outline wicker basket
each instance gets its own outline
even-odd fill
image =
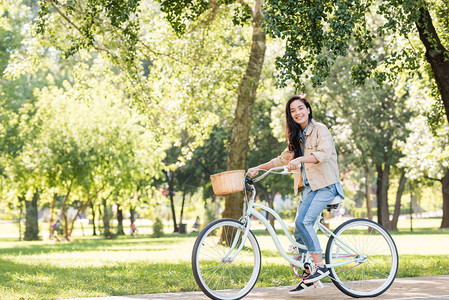
[[[233,171],[229,171],[216,174],[210,176],[214,193],[217,195],[231,194],[232,193],[243,191],[244,187],[245,179],[245,170],[235,170]]]

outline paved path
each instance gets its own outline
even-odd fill
[[[380,296],[375,298],[363,298],[370,299],[422,300],[426,299],[435,300],[449,299],[449,276],[436,276],[433,277],[397,278],[389,290]],[[244,299],[256,300],[263,299],[275,300],[298,299],[304,300],[329,299],[335,300],[342,299],[354,299],[340,292],[332,283],[327,283],[323,289],[315,289],[299,296],[292,296],[287,293],[290,287],[255,288]],[[166,299],[187,300],[205,300],[210,299],[200,292],[188,292],[186,293],[174,293],[152,294],[125,296],[100,297],[92,298],[76,298],[79,300],[91,300],[95,299],[106,300],[130,300],[143,299],[162,300]]]

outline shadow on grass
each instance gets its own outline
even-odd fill
[[[414,231],[410,231],[410,229],[402,229],[402,228],[397,231],[390,232],[391,235],[432,235],[449,234],[449,228],[444,229],[434,228],[417,228],[412,230]]]
[[[171,238],[162,238],[158,239],[146,237],[131,238],[123,237],[115,239],[91,238],[75,239],[69,242],[36,241],[32,242],[16,242],[10,247],[0,247],[0,255],[15,255],[19,253],[23,255],[44,254],[54,252],[74,252],[99,251],[103,250],[112,251],[123,251],[137,249],[145,251],[160,251],[169,245],[178,243],[179,242]]]

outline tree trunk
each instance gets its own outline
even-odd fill
[[[131,224],[134,224],[136,219],[136,212],[135,207],[132,207],[131,205],[130,210],[130,220]]]
[[[176,220],[176,216],[175,212],[174,201],[174,179],[172,178],[167,174],[168,178],[168,185],[169,195],[171,207],[173,223],[174,227],[174,231],[172,232],[179,232],[179,228]]]
[[[90,202],[91,200],[90,198],[83,204],[81,204],[77,211],[76,215],[74,217],[71,222],[70,228],[68,232],[68,235],[70,238],[73,231],[75,222],[78,218],[80,214],[87,206]]]
[[[22,224],[23,206],[23,202],[25,202],[25,197],[23,196],[18,196],[19,210],[19,241],[22,241]]]
[[[53,198],[51,205],[51,212],[49,228],[49,235],[51,239],[53,235],[53,230],[54,212],[57,196],[58,198],[57,193],[54,193]]]
[[[96,236],[97,235],[96,230],[96,226],[95,221],[96,217],[95,210],[93,202],[90,203],[90,204],[92,216],[93,233],[93,236]]]
[[[118,224],[117,233],[119,235],[125,235],[124,229],[123,226],[123,212],[121,208],[121,205],[117,203],[117,220]]]
[[[69,199],[71,192],[71,188],[73,184],[74,180],[73,178],[70,182],[70,183],[67,190],[67,194],[63,197],[62,201],[61,210],[62,217],[64,221],[64,236],[66,240],[69,240],[68,223],[68,221],[66,213],[66,205]]]
[[[182,203],[181,207],[180,220],[179,224],[182,224],[183,220],[183,215],[185,202],[186,192],[187,191],[183,190],[183,194]]]
[[[61,211],[61,215],[64,222],[64,236],[67,241],[69,239],[68,234],[68,221],[66,213],[66,206],[67,200],[69,196],[70,191],[63,199],[62,202]]]
[[[397,225],[400,213],[402,195],[404,190],[407,179],[405,176],[405,172],[402,172],[397,192],[396,201],[392,219],[390,223],[390,226],[391,230],[396,231],[398,230]]]
[[[183,191],[182,201],[180,217],[179,224],[179,232],[182,233],[187,233],[186,230],[185,224],[183,224],[183,215],[185,203],[186,193],[185,188]]]
[[[110,215],[107,203],[107,199],[106,198],[102,198],[103,210],[103,226],[104,230],[103,234],[105,238],[109,239],[112,238],[111,232],[110,229]]]
[[[263,0],[255,0],[252,15],[252,23],[253,29],[251,51],[249,60],[245,74],[240,83],[237,93],[237,103],[231,136],[230,149],[228,156],[227,165],[227,170],[246,170],[247,156],[252,109],[255,101],[257,88],[263,65],[266,47],[266,35],[263,29],[263,19],[262,10]],[[238,219],[241,217],[243,208],[243,200],[242,193],[235,193],[226,196],[225,205],[225,209],[223,212],[223,218],[229,218]]]
[[[389,181],[390,165],[386,164],[384,166],[380,165],[376,165],[377,173],[377,187],[376,194],[377,198],[378,214],[378,223],[387,229],[389,229],[389,216],[388,197]]]
[[[429,63],[445,108],[446,117],[449,123],[449,52],[443,45],[433,25],[431,16],[427,8],[421,7],[419,10],[419,18],[415,24],[418,30],[420,38],[426,49],[426,58]]]
[[[449,228],[449,169],[447,169],[446,172],[445,176],[443,177],[441,181],[442,185],[443,203],[443,215],[441,224],[440,228],[442,229],[445,228]]]
[[[39,197],[39,192],[37,189],[34,193],[31,201],[26,201],[26,212],[25,229],[24,240],[30,241],[33,240],[39,240],[38,215],[38,207],[37,205]]]
[[[424,6],[419,9],[419,19],[415,24],[418,30],[420,38],[426,49],[426,58],[429,63],[445,108],[446,117],[449,123],[449,58],[449,51],[443,45],[433,25],[431,16],[429,12]],[[443,218],[440,228],[449,228],[449,170],[448,170],[442,180],[443,200]]]
[[[75,216],[72,220],[69,232],[68,231],[68,236],[70,237],[74,228],[74,224],[75,222],[78,218],[81,212],[85,210],[87,206],[91,203],[93,199],[97,197],[98,193],[104,188],[104,184],[103,187],[99,188],[95,193],[95,194],[87,199],[86,202],[82,203],[79,207]]]
[[[98,205],[99,221],[103,219],[102,206],[102,204],[100,204]],[[99,223],[99,235],[102,235],[104,232],[104,222]]]
[[[365,187],[365,195],[367,212],[367,216],[369,220],[373,220],[372,203],[371,204],[370,191],[370,171],[369,167],[365,167],[365,180],[366,178]]]

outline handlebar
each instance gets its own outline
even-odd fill
[[[259,181],[266,177],[268,174],[272,173],[284,175],[289,174],[293,174],[298,172],[294,171],[288,171],[288,167],[286,166],[281,166],[279,167],[275,167],[268,170],[262,170],[264,169],[259,170],[262,171],[266,172],[262,174],[257,177],[251,178],[251,181],[254,183]],[[275,171],[280,171],[278,170],[282,170],[281,172],[277,172]],[[248,172],[245,175],[247,178]]]

